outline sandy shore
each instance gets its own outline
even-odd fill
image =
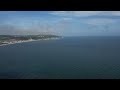
[[[23,42],[20,41],[13,43],[4,44],[0,45],[1,46],[3,46],[15,44],[28,42],[38,41],[43,40],[56,40],[61,38],[50,38],[48,39],[43,39],[35,40],[31,40],[21,41]]]

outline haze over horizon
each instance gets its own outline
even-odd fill
[[[35,34],[33,35],[40,34],[53,34],[65,36],[120,36],[120,11],[0,11],[0,35],[18,35]]]

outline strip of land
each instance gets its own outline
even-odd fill
[[[41,40],[45,40],[58,39],[63,38],[61,36],[51,35],[0,35],[0,46],[9,45],[19,43],[28,42]]]

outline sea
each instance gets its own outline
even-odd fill
[[[45,40],[29,42],[3,46],[0,47],[0,79],[120,79],[120,36],[81,36],[79,37],[65,37],[61,39],[55,40]]]

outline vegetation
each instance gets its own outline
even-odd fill
[[[55,38],[59,38],[61,36],[51,35],[0,35],[0,45],[3,44],[5,44],[7,42],[20,41],[32,40],[30,39],[34,40],[44,39]]]

